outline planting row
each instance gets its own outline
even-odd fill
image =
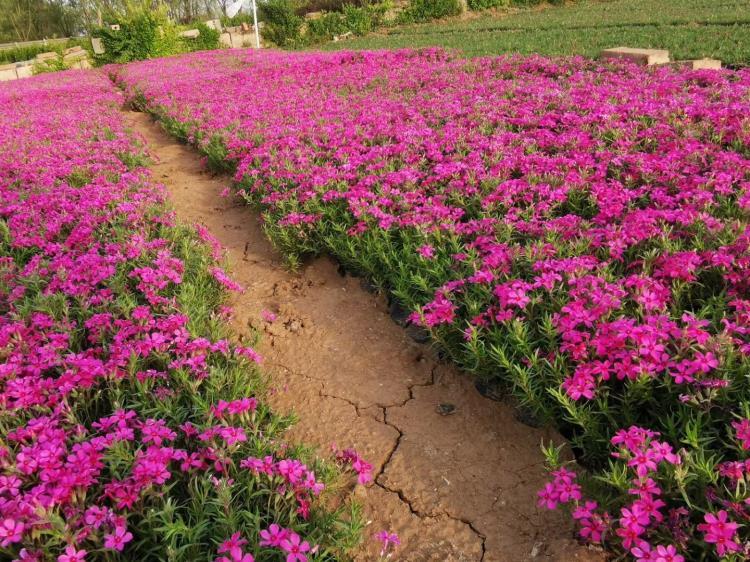
[[[745,483],[750,471],[750,311],[748,210],[750,203],[750,72],[680,72],[587,61],[513,57],[464,61],[438,50],[323,54],[207,53],[135,64],[113,71],[134,102],[154,114],[176,135],[199,146],[213,165],[234,171],[240,193],[262,209],[267,233],[294,265],[306,254],[329,251],[354,273],[367,276],[388,291],[457,363],[484,381],[508,389],[531,415],[554,422],[570,439],[586,471],[579,476],[560,465],[556,450],[547,451],[555,476],[539,498],[543,505],[569,504],[585,538],[644,560],[674,560],[747,556],[750,501]]]
[[[252,348],[236,346],[226,339],[225,321],[231,311],[222,305],[223,288],[233,284],[215,262],[222,254],[208,232],[179,226],[164,205],[164,192],[149,177],[144,154],[121,121],[122,96],[105,76],[93,73],[67,72],[26,80],[0,90],[0,557],[5,560],[74,562],[100,560],[230,561],[331,559],[356,536],[357,519],[326,510],[320,498],[337,474],[333,466],[305,464],[299,453],[276,438],[287,422],[271,413],[262,401],[263,381],[256,367],[259,358]]]

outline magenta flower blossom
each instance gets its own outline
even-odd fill
[[[56,562],[85,562],[87,552],[84,550],[78,550],[74,545],[68,545],[65,549],[64,554],[59,555]]]
[[[21,522],[10,518],[6,518],[0,522],[0,546],[6,547],[13,543],[21,541],[22,536],[26,526]]]
[[[120,552],[125,548],[126,544],[133,539],[133,535],[123,527],[117,527],[114,532],[104,536],[104,547],[110,549]]]
[[[732,422],[732,426],[735,430],[735,435],[738,441],[740,441],[742,449],[746,450],[750,450],[750,419],[743,419],[739,421]]]
[[[704,533],[704,540],[708,543],[715,544],[717,554],[721,557],[728,553],[739,552],[740,546],[737,542],[736,532],[739,527],[737,523],[729,520],[728,513],[724,510],[720,510],[715,514],[711,513],[707,513],[704,518],[705,523],[698,525],[698,530]]]
[[[391,533],[386,530],[383,530],[375,534],[375,538],[380,541],[382,546],[379,554],[381,558],[383,557],[392,555],[391,550],[395,550],[401,543],[397,533]]]
[[[281,543],[281,549],[287,553],[286,562],[307,562],[308,558],[305,553],[309,552],[311,549],[310,545],[307,541],[303,541],[300,536],[295,533],[291,533],[289,537],[282,540]]]
[[[275,322],[277,318],[277,315],[273,312],[269,310],[265,309],[263,310],[262,310],[260,314],[262,319],[266,322],[271,323]]]
[[[218,553],[229,553],[233,557],[240,556],[243,547],[248,541],[242,538],[240,532],[235,532],[232,536],[221,544],[218,549]]]
[[[290,530],[283,528],[276,524],[272,524],[267,530],[261,530],[260,533],[261,539],[260,546],[268,546],[277,548],[281,547],[283,541],[290,537],[292,533]]]

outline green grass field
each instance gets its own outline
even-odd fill
[[[562,6],[547,6],[531,9],[500,12],[488,12],[469,19],[456,19],[421,25],[395,27],[352,40],[323,45],[324,49],[371,49],[440,46],[462,50],[468,57],[506,53],[537,53],[547,55],[582,55],[594,57],[602,49],[621,45],[639,47],[669,49],[676,60],[706,57],[718,58],[730,65],[750,65],[750,0],[584,0]]]

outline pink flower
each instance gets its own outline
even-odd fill
[[[104,547],[110,549],[120,552],[124,549],[125,545],[133,539],[133,535],[123,527],[117,527],[113,533],[104,536]]]
[[[741,446],[743,450],[750,450],[750,419],[744,419],[732,422],[732,426],[735,430],[736,437],[740,442]]]
[[[25,528],[23,523],[10,518],[5,518],[0,524],[0,546],[5,547],[9,546],[12,543],[20,542]]]
[[[704,533],[704,540],[708,543],[715,544],[717,553],[720,557],[728,553],[737,552],[741,549],[736,540],[736,532],[739,526],[738,524],[733,522],[728,519],[728,512],[721,510],[715,514],[707,513],[704,517],[704,523],[698,525],[698,530]]]
[[[260,533],[261,538],[260,545],[261,546],[281,547],[283,542],[291,535],[291,531],[276,524],[272,524],[267,530],[261,530]]]
[[[221,544],[218,549],[217,553],[229,553],[232,558],[236,560],[242,556],[242,547],[247,544],[247,540],[241,538],[240,532],[235,532],[232,536]]]
[[[675,546],[673,545],[666,545],[668,546],[659,545],[656,549],[656,553],[655,562],[686,562],[683,556],[679,554]]]
[[[398,535],[395,533],[390,533],[386,530],[382,530],[374,536],[374,537],[382,543],[382,547],[380,553],[381,558],[385,556],[391,549],[392,546],[395,551],[395,548],[401,544]]]
[[[419,255],[427,259],[431,259],[435,257],[435,251],[433,246],[427,244],[418,248],[417,253],[418,251]]]
[[[277,317],[277,315],[273,312],[269,310],[265,309],[263,310],[262,310],[260,314],[262,319],[268,323],[272,323],[276,321]]]
[[[311,548],[307,541],[302,541],[300,536],[292,532],[290,536],[281,541],[281,548],[287,553],[286,562],[307,562],[308,558],[304,553],[309,552]]]
[[[58,555],[57,562],[85,562],[87,552],[84,550],[77,550],[76,547],[72,545],[68,545],[65,550],[63,555]]]

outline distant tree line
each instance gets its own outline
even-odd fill
[[[127,0],[0,0],[0,42],[27,41],[47,38],[70,37],[84,34],[109,22],[118,20],[136,11],[165,9],[170,19],[178,23],[188,23],[196,20],[219,16],[224,13],[227,5],[232,0],[143,0],[139,1]]]

